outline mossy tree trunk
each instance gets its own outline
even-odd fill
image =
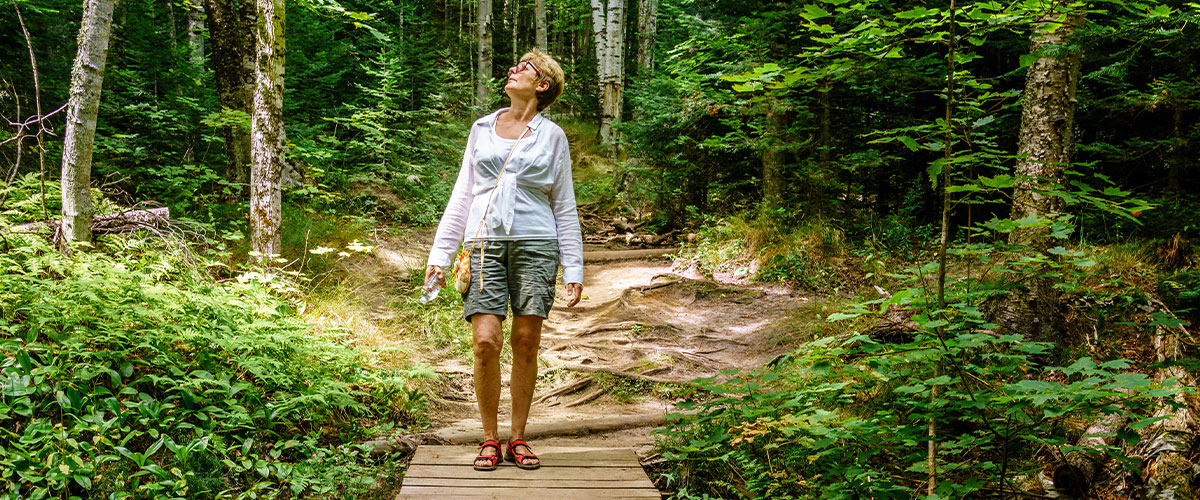
[[[1015,170],[1018,180],[1014,190],[1011,213],[1012,219],[1043,218],[1061,212],[1061,199],[1043,193],[1046,188],[1063,184],[1073,144],[1073,121],[1080,64],[1079,50],[1062,50],[1084,20],[1082,12],[1052,13],[1044,16],[1032,38],[1030,53],[1038,56],[1027,71],[1018,149],[1019,156]],[[998,306],[996,322],[1006,331],[1021,334],[1030,340],[1062,345],[1063,307],[1054,286],[1056,279],[1031,273],[1029,278],[1011,291]],[[1028,246],[1033,252],[1044,252],[1053,246],[1049,227],[1024,227],[1009,234],[1010,244]],[[1043,360],[1053,362],[1060,348]]]
[[[658,0],[639,0],[638,21],[638,59],[639,75],[644,76],[648,75],[654,68],[654,50],[656,41],[657,15]]]
[[[255,37],[256,15],[254,6],[242,0],[206,0],[205,5],[212,48],[211,59],[214,70],[218,101],[221,107],[251,115],[255,89]],[[232,124],[222,127],[225,143],[226,165],[225,179],[237,187],[231,198],[244,200],[249,185],[250,153],[250,130],[246,125]]]

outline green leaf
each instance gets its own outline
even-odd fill
[[[938,14],[938,10],[925,8],[920,6],[894,14],[894,17],[901,19],[916,19],[933,15]]]
[[[902,136],[898,137],[899,141],[912,151],[918,151],[920,148],[917,142],[911,138],[906,136]]]
[[[898,387],[893,392],[904,394],[910,394],[921,393],[929,389],[924,385],[919,383],[917,384],[909,385]]]
[[[830,13],[821,7],[813,4],[809,4],[804,6],[804,12],[801,13],[801,16],[807,19],[812,20],[826,17],[830,17]]]
[[[993,177],[981,176],[979,178],[980,183],[987,187],[997,189],[1002,189],[1014,187],[1016,182],[1012,176],[1004,174],[1000,174]]]
[[[1146,418],[1133,423],[1129,424],[1129,428],[1134,431],[1139,431],[1155,423],[1166,419],[1171,418],[1171,415],[1161,415],[1163,416],[1158,416]]]

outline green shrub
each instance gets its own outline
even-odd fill
[[[825,338],[809,344],[765,368],[741,374],[725,382],[705,379],[695,399],[679,404],[680,413],[670,414],[667,428],[657,431],[663,454],[673,465],[663,478],[678,493],[676,498],[909,498],[923,494],[928,472],[926,449],[930,420],[936,423],[938,494],[941,498],[964,498],[1013,487],[1018,476],[1039,473],[1039,465],[1030,458],[1038,447],[1068,444],[1068,418],[1089,421],[1102,413],[1120,411],[1117,406],[1146,415],[1154,406],[1151,398],[1172,394],[1175,389],[1159,387],[1143,374],[1125,373],[1131,364],[1123,360],[1098,363],[1085,357],[1065,367],[1048,369],[1046,378],[1027,378],[1028,357],[1044,347],[1022,342],[1019,337],[965,332],[940,342],[931,335],[919,335],[911,342],[886,346],[861,335],[841,339]],[[1119,447],[1107,449],[1129,466],[1138,466],[1121,455]],[[1147,425],[1153,418],[1142,418],[1133,428]]]
[[[98,242],[97,251],[78,251],[67,259],[38,238],[9,238],[7,251],[0,253],[0,347],[6,354],[0,364],[0,419],[6,432],[0,434],[0,498],[46,498],[60,495],[93,498],[253,498],[270,493],[367,495],[377,465],[349,441],[370,434],[366,426],[386,423],[398,404],[415,411],[422,403],[420,395],[405,390],[410,380],[423,372],[373,370],[362,353],[347,347],[348,333],[332,329],[316,331],[298,317],[295,306],[272,291],[282,278],[268,269],[245,273],[236,281],[216,282],[203,277],[183,259],[149,241],[131,237]]]

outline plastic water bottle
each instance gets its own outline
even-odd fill
[[[438,281],[437,274],[435,273],[430,276],[426,281],[422,289],[422,295],[420,299],[420,304],[425,304],[435,299],[438,295],[442,286]]]

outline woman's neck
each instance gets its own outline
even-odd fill
[[[536,101],[519,99],[512,99],[509,109],[501,115],[506,121],[511,121],[519,123],[526,123],[532,120],[537,115]]]

